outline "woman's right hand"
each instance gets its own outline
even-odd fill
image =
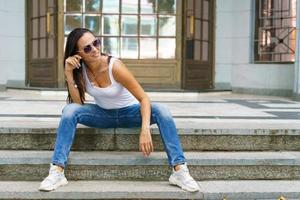
[[[81,58],[82,60],[81,56],[77,55],[72,56],[68,57],[65,61],[65,71],[66,73],[70,72],[74,72],[72,71],[77,68],[78,70],[81,67],[80,62]]]

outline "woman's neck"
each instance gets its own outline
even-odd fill
[[[104,56],[101,56],[99,60],[93,62],[87,63],[87,65],[90,71],[94,74],[98,73],[98,72],[102,71],[107,67],[106,64],[106,60]]]

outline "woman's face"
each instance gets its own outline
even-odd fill
[[[99,59],[100,55],[100,49],[101,45],[100,43],[100,39],[96,38],[95,37],[94,35],[89,32],[85,32],[82,37],[78,40],[77,44],[78,48],[78,53],[82,58],[85,62],[91,62],[96,60]]]

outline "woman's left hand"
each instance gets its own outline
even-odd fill
[[[149,156],[153,150],[154,149],[153,146],[151,134],[150,129],[143,130],[142,128],[140,135],[139,148],[140,152],[141,150],[144,156]]]

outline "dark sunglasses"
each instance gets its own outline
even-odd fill
[[[82,52],[82,51],[87,54],[89,54],[92,50],[92,48],[93,50],[92,45],[96,48],[100,48],[99,47],[101,44],[101,40],[99,39],[95,39],[92,43],[85,46],[84,46],[83,50],[79,50],[78,52]]]

